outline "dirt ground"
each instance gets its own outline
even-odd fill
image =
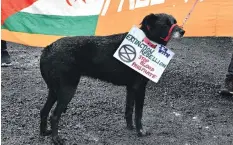
[[[124,113],[125,101],[125,88],[89,78],[83,77],[75,95],[68,107],[66,114],[63,113],[60,124],[60,135],[65,138],[67,144],[102,144],[111,145],[115,144],[120,145],[126,144],[133,145],[197,145],[233,145],[233,98],[227,96],[223,97],[216,93],[222,86],[233,49],[233,42],[231,38],[185,38],[180,41],[171,41],[168,46],[173,49],[176,54],[158,83],[149,82],[147,87],[143,118],[144,127],[153,133],[149,137],[137,138],[135,131],[129,131],[125,129]],[[39,112],[45,102],[47,94],[47,88],[40,74],[39,67],[39,59],[41,52],[41,48],[35,48],[12,43],[8,43],[9,51],[13,61],[13,66],[5,68],[1,67],[2,83],[1,87],[2,91],[1,121],[2,129],[1,141],[3,145],[44,145],[51,144],[51,137],[39,137]]]

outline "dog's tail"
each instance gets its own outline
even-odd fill
[[[40,64],[39,62],[40,68],[40,70],[41,74],[45,81],[48,86],[49,81],[48,83],[48,78],[49,74],[48,73],[50,72],[46,71],[48,60],[47,61],[48,57],[48,56],[52,49],[53,45],[53,43],[52,43],[48,45],[42,49],[42,53],[40,59]]]

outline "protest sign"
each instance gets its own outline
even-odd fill
[[[170,61],[173,57],[174,56],[174,52],[173,52],[165,46],[156,43],[148,39],[142,30],[135,26],[133,26],[113,56],[120,61],[146,77],[152,81],[156,83],[158,82],[163,73],[165,69],[168,65]]]

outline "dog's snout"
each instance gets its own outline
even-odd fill
[[[185,33],[185,32],[182,27],[177,25],[176,27],[175,27],[173,32],[178,32],[182,37]]]
[[[183,36],[185,33],[186,32],[182,29],[180,29],[180,34]]]

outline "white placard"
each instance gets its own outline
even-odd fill
[[[163,73],[165,69],[168,65],[174,54],[171,50],[164,46],[154,42],[148,39],[142,30],[135,26],[133,26],[113,56],[123,63],[146,77],[156,83],[158,82]]]

